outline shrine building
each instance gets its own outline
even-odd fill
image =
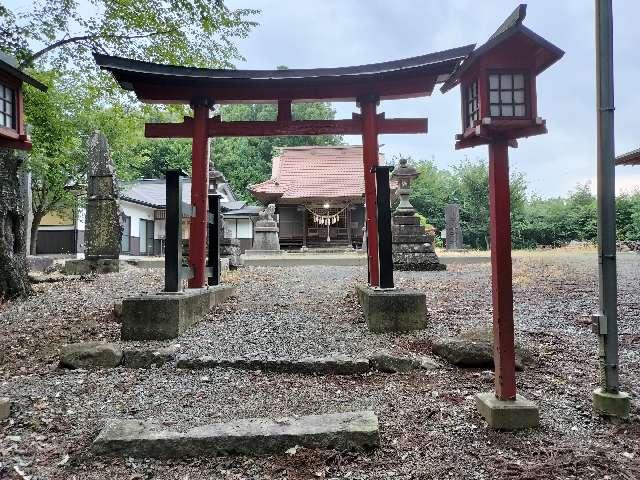
[[[334,146],[308,146],[283,148],[278,156],[273,159],[271,178],[263,183],[250,186],[249,191],[263,205],[275,204],[278,221],[281,248],[344,246],[361,247],[365,220],[364,195],[363,146],[338,145]],[[379,163],[384,165],[384,155],[379,154]]]

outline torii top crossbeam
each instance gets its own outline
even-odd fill
[[[462,47],[401,60],[357,66],[333,68],[279,70],[238,70],[208,69],[158,64],[99,54],[93,54],[100,68],[110,72],[123,89],[134,92],[139,100],[148,103],[175,103],[190,104],[195,112],[193,118],[187,116],[182,123],[146,124],[145,132],[146,137],[167,138],[192,138],[192,203],[197,211],[190,225],[189,262],[195,274],[189,282],[189,287],[202,287],[205,283],[206,222],[209,160],[209,136],[246,136],[362,134],[367,230],[369,281],[372,286],[379,286],[379,265],[375,168],[378,164],[378,133],[427,133],[427,118],[387,119],[375,112],[378,101],[429,96],[437,83],[443,83],[473,50],[475,44]],[[291,103],[313,101],[357,101],[361,111],[350,119],[330,120],[292,120]],[[210,119],[210,107],[214,104],[243,103],[278,103],[278,116],[276,121],[245,122],[241,121],[224,121],[218,116]]]
[[[110,72],[123,89],[133,91],[141,101],[149,103],[190,103],[195,98],[211,98],[217,103],[246,103],[275,102],[282,99],[297,101],[354,101],[363,96],[375,93],[381,100],[419,97],[430,95],[436,83],[444,82],[463,59],[473,50],[474,44],[462,47],[400,60],[365,65],[333,68],[270,70],[244,70],[208,69],[157,64],[98,54],[93,54],[99,67]]]

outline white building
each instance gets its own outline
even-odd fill
[[[122,237],[120,253],[132,255],[163,255],[165,242],[166,194],[165,179],[149,179],[122,183],[120,187],[119,205],[121,212]],[[84,209],[80,209],[77,215],[69,215],[67,219],[58,215],[50,215],[45,218],[39,229],[37,245],[37,252],[45,254],[60,253],[82,253],[84,249],[84,234],[85,230]],[[221,207],[226,229],[225,236],[239,239],[243,251],[253,245],[253,222],[261,208],[237,199],[227,183],[220,183],[217,192],[221,197]],[[183,183],[182,201],[190,204],[191,188],[191,178],[184,178]],[[188,236],[188,227],[184,231]]]

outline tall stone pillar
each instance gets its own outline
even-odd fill
[[[85,260],[66,261],[65,272],[79,274],[92,272],[99,273],[117,272],[119,268],[119,257],[122,231],[119,220],[117,190],[115,180],[114,167],[110,154],[106,137],[97,131],[89,140],[88,151],[87,193],[85,247]]]
[[[460,250],[464,249],[462,232],[460,224],[459,204],[447,204],[445,207],[445,220],[446,242],[446,250]]]

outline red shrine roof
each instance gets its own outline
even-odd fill
[[[640,165],[640,148],[635,150],[634,150],[618,156],[616,157],[615,162],[616,165]]]
[[[189,103],[196,98],[210,98],[217,103],[266,102],[282,99],[297,101],[352,101],[361,96],[375,93],[382,99],[410,98],[430,95],[436,83],[444,82],[461,62],[470,54],[476,45],[468,45],[462,47],[399,60],[363,65],[332,68],[270,70],[211,69],[160,64],[94,53],[95,61],[100,68],[110,72],[123,89],[133,91],[141,101],[151,103]]]
[[[267,181],[250,187],[249,189],[256,199],[263,203],[297,204],[302,203],[323,203],[329,201],[348,201],[358,203],[363,203],[364,191],[363,146],[306,146],[283,148],[279,156],[274,157],[272,167],[272,177]],[[384,156],[380,154],[379,164],[384,164]]]

